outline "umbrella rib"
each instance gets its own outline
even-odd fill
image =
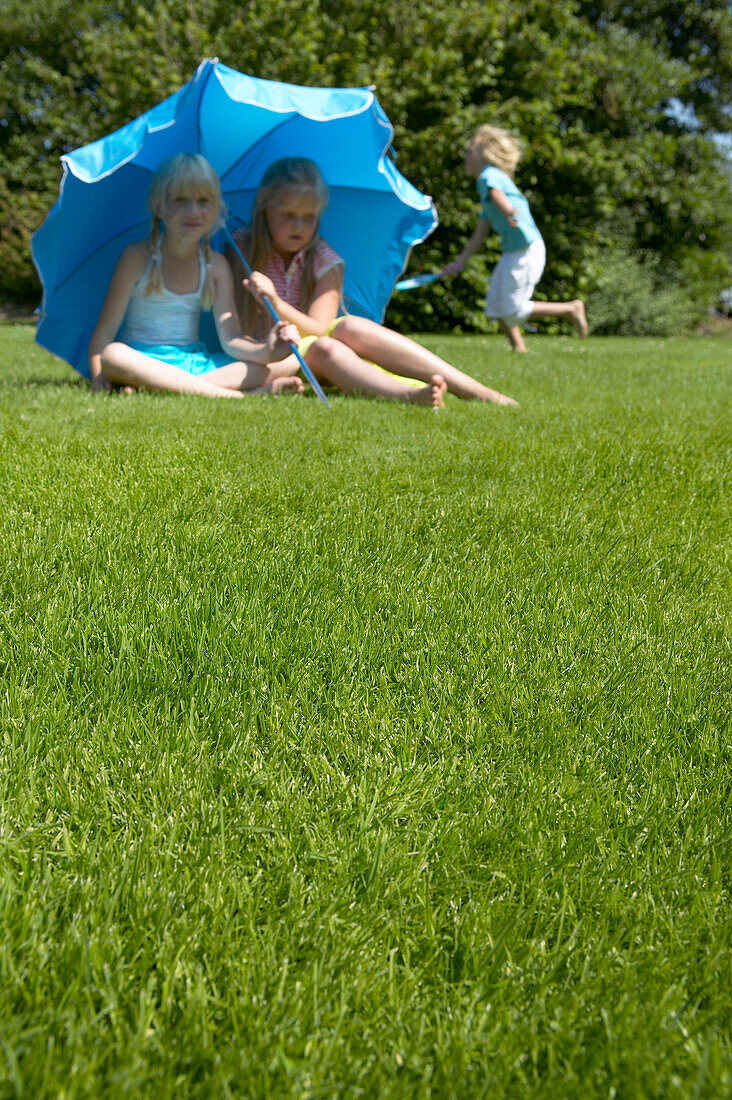
[[[244,150],[234,163],[227,170],[225,176],[227,181],[248,154],[254,154],[256,158],[260,157],[263,151],[264,144],[281,128],[287,124],[292,118],[295,113],[290,113],[287,117],[269,130],[253,145]],[[222,179],[222,190],[232,191],[232,187],[225,185]],[[242,188],[237,184],[234,194]],[[255,154],[253,152],[259,148],[259,151]]]
[[[211,65],[207,70],[204,82],[198,98],[196,113],[196,127],[198,138],[198,146],[204,156],[206,155],[205,144],[203,140],[203,136],[201,124],[201,104],[206,86],[209,81],[214,70],[215,65]]]
[[[144,222],[136,222],[108,238],[99,246],[84,257],[83,261],[70,271],[53,289],[54,294],[58,292],[79,270],[81,266],[86,264],[95,256],[113,242],[139,226],[144,224]]]

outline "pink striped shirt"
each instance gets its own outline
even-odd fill
[[[292,259],[288,268],[285,268],[284,259],[273,249],[263,272],[272,282],[279,297],[299,311],[306,312],[309,302],[303,300],[302,279],[306,253],[306,249],[301,249]],[[325,240],[319,240],[315,249],[313,269],[314,277],[316,283],[329,271],[338,266],[344,267],[344,260]],[[248,240],[248,231],[243,229],[234,234],[236,242],[246,255]]]
[[[292,259],[287,270],[281,256],[272,249],[264,274],[271,279],[280,298],[296,309],[305,312],[309,303],[303,300],[302,281],[306,249],[301,249]],[[344,261],[324,240],[320,240],[316,246],[313,270],[315,282],[319,281],[325,273],[337,266],[344,266]]]

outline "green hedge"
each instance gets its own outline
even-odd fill
[[[730,187],[719,150],[706,134],[726,118],[720,106],[729,101],[732,42],[726,2],[645,3],[642,21],[621,4],[546,0],[465,0],[404,6],[389,0],[255,0],[245,5],[227,0],[201,0],[182,7],[171,0],[152,0],[145,7],[129,0],[48,0],[42,11],[22,0],[5,0],[0,15],[0,301],[37,300],[40,291],[28,250],[29,238],[57,196],[61,154],[124,124],[188,81],[203,56],[216,56],[231,66],[262,77],[320,86],[373,84],[394,126],[399,168],[436,201],[441,221],[436,233],[415,251],[412,270],[438,269],[458,251],[478,212],[473,182],[462,173],[462,147],[475,126],[486,120],[516,128],[525,138],[526,152],[517,177],[547,241],[548,263],[538,294],[548,300],[584,295],[601,309],[603,331],[624,331],[627,302],[617,264],[628,265],[654,286],[660,279],[688,304],[675,314],[679,330],[702,315],[729,281]],[[485,329],[481,308],[488,272],[497,255],[493,241],[459,280],[393,299],[388,314],[389,323],[420,331]],[[673,96],[696,108],[694,125],[684,125],[666,109]]]

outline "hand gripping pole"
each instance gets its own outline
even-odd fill
[[[321,402],[330,408],[330,404],[318,381],[307,364],[294,343],[290,343],[291,349],[298,361],[306,378]],[[224,226],[224,233],[228,242],[240,260],[247,274],[251,277],[252,269],[231,235],[228,227]],[[266,294],[262,299],[276,323],[281,320]]]

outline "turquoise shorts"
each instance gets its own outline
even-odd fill
[[[149,344],[138,342],[129,342],[128,346],[149,356],[160,361],[183,370],[189,374],[198,376],[227,365],[235,361],[223,353],[211,353],[203,342],[199,341],[183,345]]]

